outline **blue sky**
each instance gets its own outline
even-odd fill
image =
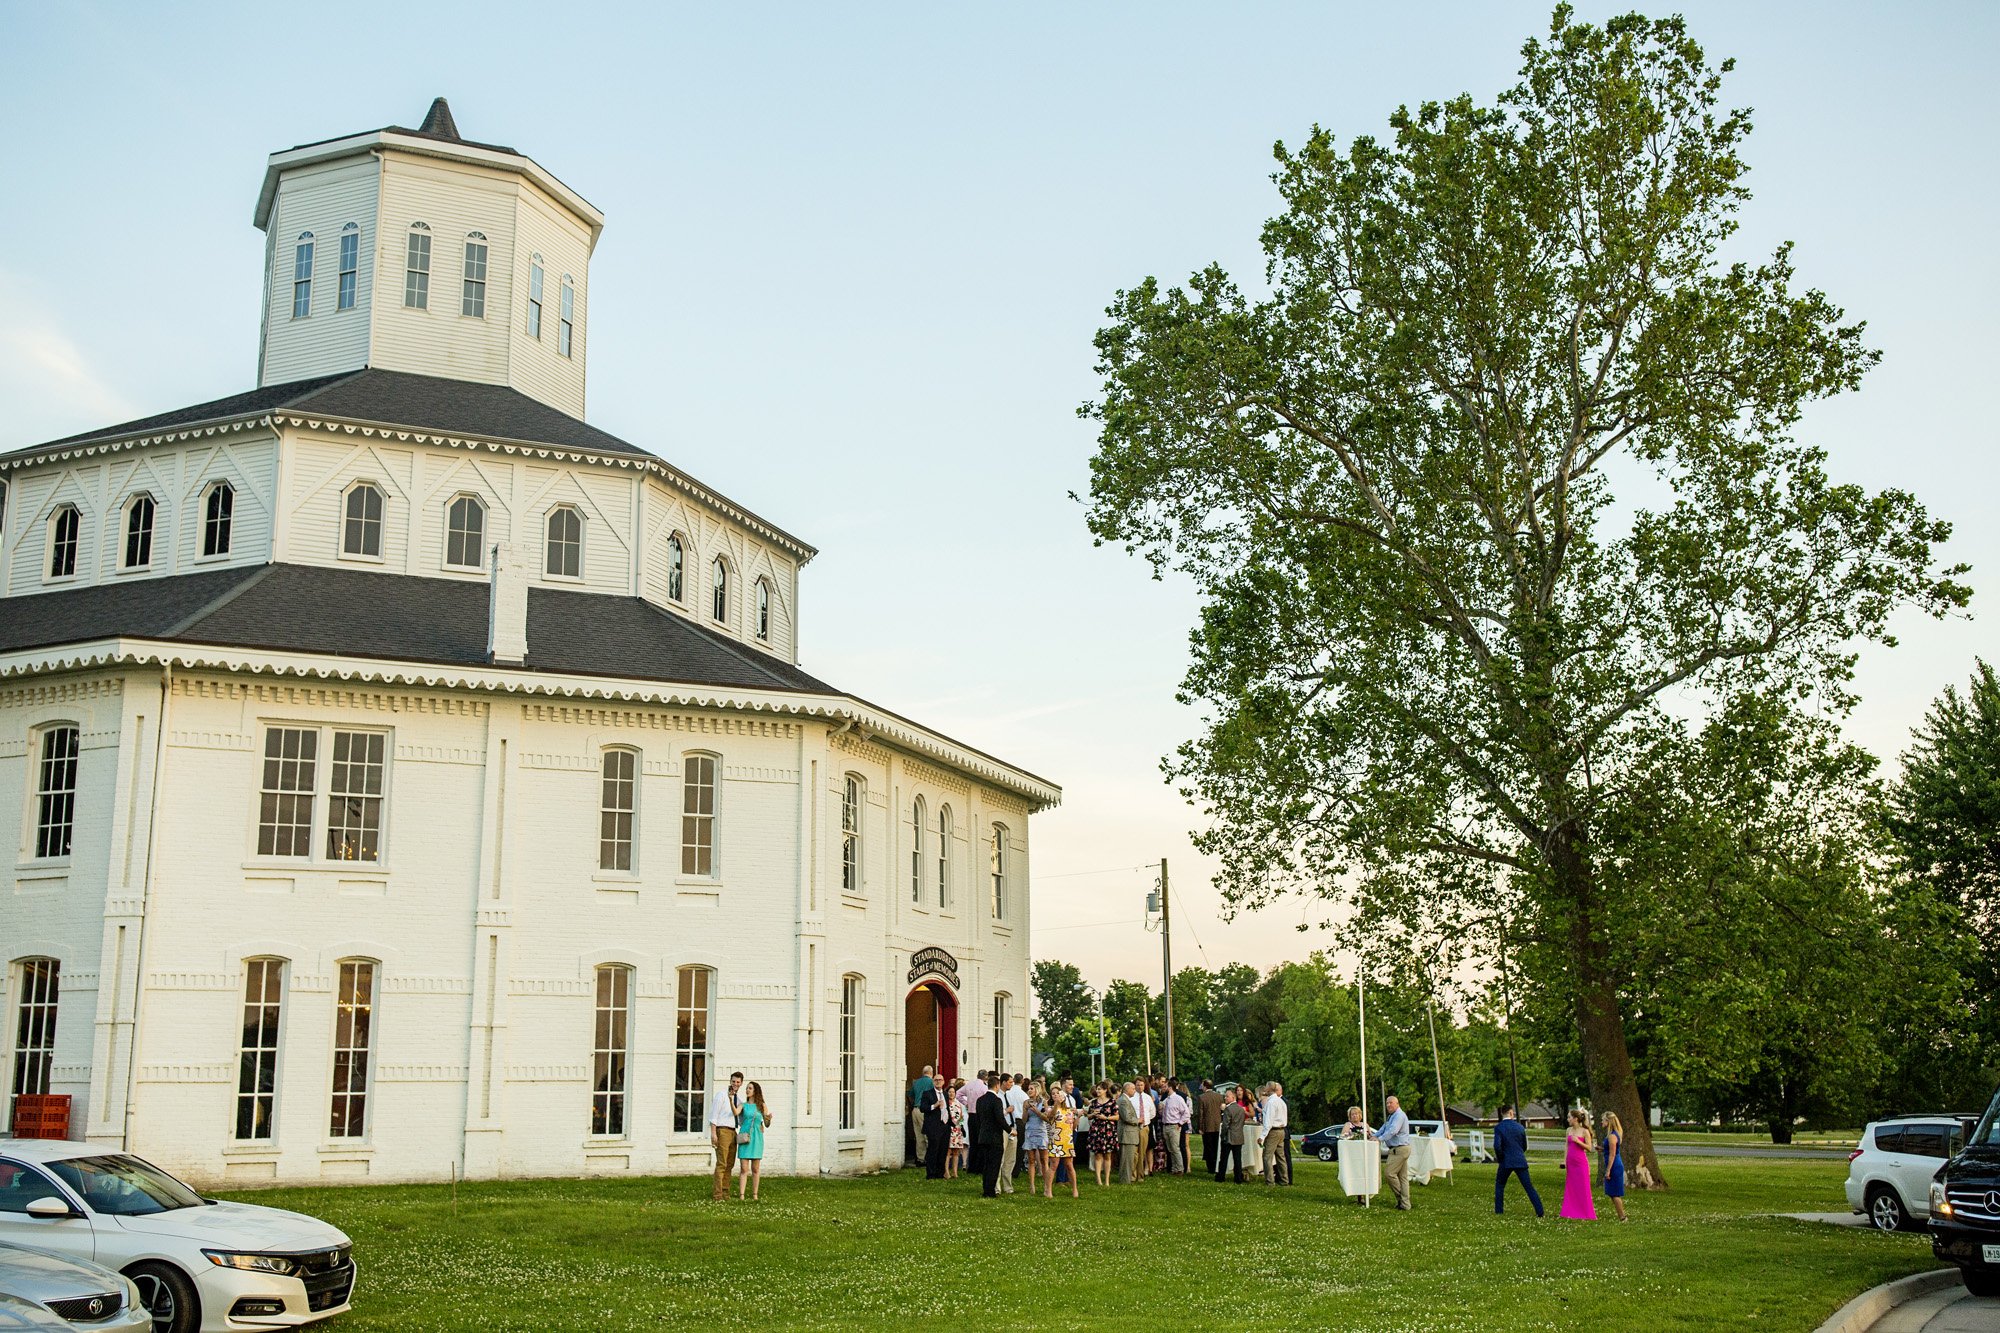
[[[448,95],[464,135],[526,150],[606,212],[593,269],[589,418],[654,450],[823,548],[802,589],[803,664],[821,676],[1062,782],[1068,799],[1034,825],[1035,951],[1080,962],[1092,980],[1158,975],[1157,939],[1137,928],[1147,862],[1173,857],[1179,961],[1271,963],[1317,945],[1296,903],[1226,925],[1185,835],[1196,818],[1160,781],[1157,763],[1195,724],[1173,701],[1194,600],[1120,553],[1092,549],[1069,491],[1083,488],[1093,436],[1073,409],[1094,392],[1090,339],[1113,292],[1151,273],[1172,280],[1213,259],[1254,277],[1257,227],[1274,208],[1269,149],[1321,122],[1342,137],[1379,130],[1394,106],[1466,91],[1487,99],[1511,80],[1521,41],[1548,23],[1541,5],[730,6],[35,5],[5,0],[0,27],[10,73],[0,85],[0,449],[251,386],[263,252],[250,213],[269,151],[421,116],[432,95]],[[1974,564],[1974,618],[1901,622],[1902,648],[1864,651],[1853,737],[1890,758],[1936,692],[1997,651],[1986,616],[2000,544],[1990,516],[1996,430],[1986,395],[2000,344],[1993,238],[2000,168],[1991,108],[2000,7],[1686,4],[1696,39],[1739,62],[1726,96],[1756,109],[1744,255],[1792,239],[1801,276],[1867,321],[1885,360],[1860,393],[1813,409],[1804,430],[1830,450],[1835,474],[1871,487],[1906,486],[1958,527],[1949,555]]]

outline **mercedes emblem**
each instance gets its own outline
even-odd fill
[[[1989,1190],[1985,1196],[1986,1209],[1990,1213],[2000,1215],[2000,1190]]]

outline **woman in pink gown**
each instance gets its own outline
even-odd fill
[[[1591,1181],[1591,1133],[1587,1118],[1580,1109],[1570,1112],[1566,1138],[1564,1170],[1564,1194],[1558,1216],[1569,1219],[1596,1220]]]

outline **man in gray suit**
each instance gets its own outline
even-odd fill
[[[1120,1181],[1126,1185],[1135,1181],[1140,1147],[1142,1114],[1136,1102],[1137,1089],[1135,1084],[1128,1081],[1123,1086],[1117,1105],[1119,1121]]]

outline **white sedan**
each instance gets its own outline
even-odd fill
[[[87,1260],[123,1273],[134,1281],[159,1333],[296,1327],[347,1311],[356,1273],[349,1238],[335,1227],[302,1214],[250,1204],[206,1201],[183,1183],[138,1157],[84,1143],[50,1140],[0,1140],[0,1240]]]

